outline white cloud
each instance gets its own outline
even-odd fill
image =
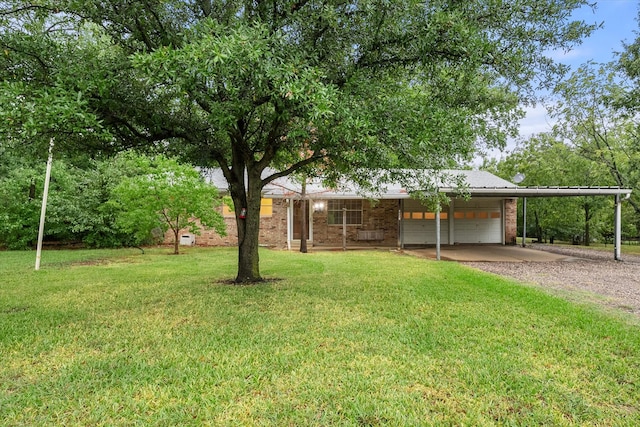
[[[542,105],[537,105],[534,107],[529,107],[525,109],[525,117],[519,121],[520,129],[520,136],[525,139],[534,134],[551,131],[555,122],[555,120],[549,117],[546,108]]]

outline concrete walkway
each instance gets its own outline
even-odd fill
[[[448,246],[441,246],[441,260],[464,262],[542,262],[573,261],[579,258],[577,258],[519,246],[487,245],[462,245]],[[411,254],[425,258],[436,259],[436,247],[431,248],[411,249],[405,249],[405,252]]]

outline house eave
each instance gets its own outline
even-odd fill
[[[522,187],[488,188],[471,188],[467,190],[471,197],[500,197],[504,198],[525,197],[559,197],[592,196],[604,196],[611,195],[626,196],[632,193],[631,189],[616,187]],[[458,190],[453,188],[441,188],[440,192],[444,193],[451,196],[458,194]]]
[[[468,188],[463,191],[456,188],[440,188],[439,192],[451,197],[466,193],[472,197],[486,197],[507,198],[530,197],[606,196],[611,195],[626,196],[632,193],[631,189],[616,187],[517,187],[492,187]],[[364,195],[353,192],[342,192],[327,190],[316,192],[308,192],[307,197],[311,199],[373,199],[377,200],[390,199],[408,199],[412,196],[405,190],[394,191],[377,194]],[[266,191],[264,197],[277,199],[294,198],[301,197],[298,192]]]

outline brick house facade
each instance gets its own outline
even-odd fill
[[[346,242],[347,246],[370,247],[398,247],[402,242],[400,221],[403,217],[403,202],[399,199],[384,199],[376,201],[365,199],[359,200],[361,218],[358,224],[343,226],[339,216],[332,221],[331,214],[327,206],[329,200],[312,200],[308,202],[308,216],[310,220],[307,232],[310,245],[340,247],[343,243],[343,231],[346,227]],[[300,204],[300,200],[281,198],[270,199],[270,209],[261,214],[259,241],[261,245],[282,249],[297,245],[300,236],[293,231],[293,207]],[[210,230],[202,230],[200,236],[191,236],[196,246],[237,246],[236,220],[233,212],[219,208],[224,215],[227,228],[227,235],[223,237]],[[516,243],[517,223],[517,198],[503,200],[503,226],[504,234],[502,244],[512,244]],[[166,243],[172,242],[172,237],[167,234]],[[322,210],[313,205],[322,205]],[[449,219],[445,217],[443,223]]]

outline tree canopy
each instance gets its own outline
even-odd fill
[[[550,51],[570,48],[594,27],[568,19],[572,11],[587,4],[586,0],[451,1],[317,0],[165,0],[129,1],[49,0],[0,2],[2,102],[0,129],[6,134],[32,145],[45,134],[54,133],[61,148],[109,153],[133,146],[179,155],[197,165],[222,168],[235,206],[247,207],[246,219],[237,217],[239,252],[237,281],[259,281],[258,246],[260,190],[271,180],[309,167],[320,168],[329,181],[344,173],[365,184],[370,171],[420,167],[436,171],[471,156],[478,144],[501,144],[514,129],[520,103],[532,100],[536,87],[550,85],[564,68],[552,60]],[[279,171],[265,176],[268,166]]]

